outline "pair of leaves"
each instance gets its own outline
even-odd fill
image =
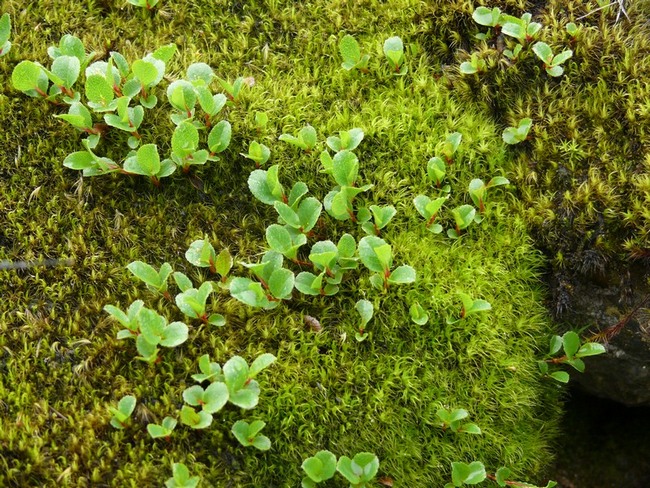
[[[382,207],[375,205],[371,205],[368,209],[364,208],[360,209],[357,215],[357,219],[362,223],[362,228],[368,235],[379,235],[381,230],[387,226],[388,224],[396,214],[396,209],[391,205]],[[373,220],[370,222],[371,216]]]
[[[340,131],[338,136],[329,136],[326,141],[328,147],[334,151],[337,152],[345,150],[352,151],[358,147],[364,137],[364,131],[360,128],[354,128],[349,130]]]
[[[462,292],[457,292],[462,302],[462,306],[459,319],[453,319],[447,318],[447,323],[452,325],[469,316],[488,311],[492,309],[491,304],[485,300],[481,299],[474,299],[469,295]]]
[[[366,54],[362,55],[361,50],[358,43],[354,37],[350,35],[345,35],[339,43],[339,51],[343,59],[341,67],[347,71],[358,69],[363,72],[368,72],[368,64],[370,56]]]
[[[532,118],[522,118],[518,123],[517,127],[509,127],[505,129],[502,135],[502,138],[505,143],[512,145],[517,144],[526,140],[529,132],[532,126]]]
[[[309,233],[317,223],[322,211],[322,204],[315,198],[309,197],[299,202],[297,209],[295,209],[283,202],[279,201],[274,201],[274,207],[278,213],[281,219],[286,225],[299,232],[305,234]]]
[[[128,395],[119,400],[117,408],[113,407],[109,407],[109,411],[113,416],[111,419],[110,424],[115,428],[121,430],[125,428],[128,424],[136,405],[136,397]]]
[[[156,144],[147,144],[140,147],[135,154],[127,158],[124,162],[123,169],[130,173],[148,176],[155,182],[164,177],[170,176],[176,169],[176,165],[169,158],[161,161]]]
[[[365,299],[361,299],[356,302],[355,307],[360,316],[360,322],[358,326],[358,331],[355,335],[356,340],[360,342],[364,340],[368,337],[368,333],[365,330],[367,325],[372,318],[374,312],[374,308],[373,304],[369,301]]]
[[[308,476],[302,480],[302,488],[311,488],[315,487],[315,484],[332,478],[336,472],[337,464],[337,459],[334,454],[327,450],[321,450],[313,456],[304,460],[301,466],[304,471]]]
[[[283,187],[279,181],[278,177],[279,165],[273,165],[267,170],[254,170],[250,175],[248,179],[248,185],[251,192],[255,197],[263,203],[273,206],[276,201],[287,203],[291,206],[291,202],[287,201]]]
[[[411,267],[407,265],[400,266],[391,271],[392,261],[392,247],[382,239],[375,236],[366,236],[359,241],[358,249],[361,262],[371,271],[379,274],[371,276],[371,283],[377,288],[386,288],[391,284],[401,284],[414,282],[416,278],[415,270]]]
[[[174,463],[172,467],[172,478],[168,479],[165,484],[165,488],[196,488],[200,480],[199,476],[190,476],[189,470],[183,463]],[[129,0],[130,3],[136,2],[150,2],[154,4],[159,0]]]
[[[439,425],[443,430],[450,429],[455,433],[481,434],[481,430],[475,423],[464,423],[461,421],[469,415],[467,411],[463,409],[448,410],[443,408],[437,410],[436,415],[440,421]]]
[[[561,65],[573,56],[573,50],[566,50],[556,55],[554,55],[552,50],[549,45],[543,42],[536,42],[533,46],[533,51],[540,60],[544,63],[544,67],[546,71],[550,76],[557,77],[561,76],[564,71]]]
[[[167,281],[173,270],[169,263],[164,263],[158,271],[150,265],[141,261],[135,261],[127,265],[127,269],[136,277],[145,283],[150,290],[157,293],[163,293],[167,291]]]
[[[269,438],[259,433],[264,428],[266,424],[264,421],[258,420],[254,421],[250,424],[242,420],[238,420],[233,426],[231,430],[237,440],[245,447],[252,446],[262,451],[270,450],[271,442]]]
[[[507,178],[498,176],[493,178],[486,184],[480,179],[475,179],[471,180],[468,190],[471,198],[475,205],[479,206],[480,213],[483,213],[485,209],[485,203],[487,196],[487,189],[498,186],[506,185],[510,183]]]
[[[279,140],[286,142],[290,144],[298,147],[305,151],[309,151],[313,149],[317,142],[317,134],[315,129],[311,125],[307,125],[300,130],[297,137],[290,134],[283,134],[279,136]]]
[[[461,231],[467,228],[473,222],[479,222],[483,219],[476,213],[476,210],[473,206],[465,204],[467,205],[462,205],[451,210],[451,212],[455,222],[455,229],[448,229],[447,234],[449,238],[456,239],[460,238]]]
[[[177,420],[171,417],[165,417],[160,425],[151,423],[147,425],[147,430],[150,436],[154,439],[163,437],[164,438],[169,438],[171,435],[177,424]]]
[[[384,42],[383,49],[384,54],[389,62],[393,72],[398,75],[405,75],[407,71],[404,62],[404,47],[401,38],[395,36],[388,39]]]
[[[206,307],[208,297],[213,291],[213,287],[211,282],[204,282],[198,289],[194,288],[187,288],[175,297],[175,302],[183,314],[192,318],[198,318],[207,323],[217,326],[221,326],[225,325],[225,320],[223,316],[219,314],[212,314],[207,318]]]
[[[469,61],[465,61],[461,63],[459,69],[461,73],[466,75],[480,73],[486,71],[487,67],[485,60],[480,57],[477,53],[472,53]]]
[[[242,156],[255,162],[258,168],[266,163],[269,159],[271,154],[270,149],[266,145],[258,143],[257,141],[252,141],[249,146],[248,154],[240,153]]]
[[[375,454],[366,452],[357,453],[351,460],[348,456],[343,456],[337,461],[336,456],[328,450],[321,450],[314,456],[307,458],[302,464],[302,468],[308,476],[302,479],[302,488],[314,488],[317,483],[331,479],[337,471],[351,483],[351,486],[362,488],[376,476],[379,468],[379,460]]]
[[[433,200],[427,196],[423,195],[417,195],[413,201],[416,209],[420,215],[426,219],[426,228],[431,232],[435,234],[441,233],[443,229],[441,225],[434,222],[438,214],[444,203],[448,197],[440,197]]]

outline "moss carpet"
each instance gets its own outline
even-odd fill
[[[171,462],[184,462],[208,487],[299,487],[302,460],[323,448],[348,457],[359,451],[375,452],[380,460],[379,476],[402,487],[434,487],[450,481],[450,462],[481,460],[491,472],[506,464],[519,478],[537,482],[549,460],[559,414],[558,389],[536,373],[535,358],[545,346],[549,329],[537,273],[543,262],[513,210],[513,187],[492,191],[485,220],[457,241],[427,232],[411,201],[418,194],[437,194],[426,176],[426,162],[449,133],[459,131],[464,137],[447,176],[452,189],[447,208],[471,202],[466,190],[470,179],[507,174],[512,163],[495,125],[478,111],[454,101],[444,82],[435,79],[437,60],[423,48],[430,42],[430,6],[418,1],[238,2],[165,1],[152,13],[112,1],[0,2],[12,18],[14,47],[0,62],[0,79],[9,80],[14,65],[25,59],[48,63],[46,49],[67,32],[77,36],[103,59],[115,49],[132,61],[168,42],[178,44],[169,79],[177,79],[191,62],[207,62],[222,78],[253,77],[255,85],[244,88],[240,102],[221,114],[233,124],[233,141],[220,162],[197,169],[204,188],[197,190],[184,175],[174,174],[158,190],[144,178],[119,175],[85,178],[61,165],[67,153],[81,149],[79,132],[51,116],[65,110],[25,96],[3,83],[0,99],[0,261],[68,260],[57,266],[32,266],[0,272],[0,486],[161,486],[171,475]],[[124,308],[138,298],[173,321],[183,319],[178,310],[134,280],[124,266],[137,259],[159,267],[165,260],[197,282],[211,278],[185,261],[184,252],[194,239],[207,238],[218,251],[227,247],[238,261],[255,261],[265,248],[264,229],[277,220],[273,209],[252,199],[246,183],[253,164],[240,156],[253,138],[268,145],[285,187],[301,179],[321,201],[334,183],[319,171],[318,151],[308,155],[277,140],[282,132],[296,133],[307,122],[317,129],[320,149],[326,136],[358,126],[367,134],[358,149],[361,181],[375,186],[359,199],[366,204],[394,205],[398,214],[381,236],[393,246],[396,264],[409,264],[417,270],[418,282],[379,293],[370,286],[368,271],[355,271],[335,297],[311,298],[297,293],[274,311],[254,310],[221,293],[212,295],[212,308],[226,316],[227,326],[216,329],[190,321],[190,338],[183,346],[165,351],[161,363],[151,366],[135,359],[134,345],[116,339],[117,326],[101,309],[108,303]],[[279,361],[259,376],[261,399],[254,411],[227,406],[205,432],[179,425],[169,442],[151,440],[145,424],[178,414],[202,353],[221,363],[236,354],[250,361],[263,351],[276,355]],[[273,448],[264,453],[238,445],[229,428],[238,419],[263,420]],[[455,435],[435,427],[439,407],[465,408],[483,431],[481,436]],[[371,58],[369,74],[341,70],[337,42],[345,33],[354,35]],[[167,152],[173,127],[166,110],[146,111],[142,138]],[[380,50],[384,39],[398,34],[408,46],[406,77],[393,76]],[[109,407],[128,393],[139,399],[132,426],[119,432],[109,425]],[[493,309],[450,326],[445,321],[460,311],[459,291],[491,302]],[[360,239],[364,232],[350,221],[339,222],[323,214],[316,238],[337,240],[345,231]],[[373,301],[376,309],[366,342],[354,341],[357,299]],[[410,321],[408,308],[416,299],[431,314],[428,324],[419,326]],[[259,134],[253,120],[257,110],[269,114],[269,126]],[[109,137],[107,151],[118,159],[128,152]],[[305,314],[318,318],[324,331],[315,334],[304,321]],[[453,224],[448,212],[441,220],[446,229]],[[236,264],[235,273],[247,277],[246,269]],[[323,486],[343,486],[340,478]]]

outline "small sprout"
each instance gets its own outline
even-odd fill
[[[131,67],[134,77],[131,79],[139,82],[139,86],[138,95],[140,104],[146,108],[150,109],[156,106],[158,100],[155,94],[151,94],[151,89],[159,84],[162,80],[166,70],[166,66],[164,62],[156,58],[150,54],[141,59],[134,61]],[[129,80],[130,84],[133,81]]]
[[[458,132],[455,132],[447,136],[446,140],[439,144],[439,150],[445,158],[448,164],[453,161],[453,157],[457,150],[459,146],[462,139],[462,134]]]
[[[574,39],[576,38],[580,31],[580,29],[575,23],[571,22],[566,25],[566,30],[569,35]]]
[[[104,114],[104,121],[110,126],[129,133],[135,138],[139,140],[140,136],[138,130],[144,118],[144,108],[140,105],[133,107],[129,107],[130,98],[125,96],[119,98],[115,100],[116,106],[117,114]],[[153,143],[149,146],[155,146]],[[132,142],[131,146],[135,145]]]
[[[269,118],[267,113],[265,112],[257,111],[255,114],[255,126],[258,132],[260,132],[266,128],[268,124]]]
[[[429,318],[429,314],[425,310],[419,303],[420,302],[415,301],[409,308],[409,313],[412,321],[419,325],[424,325],[428,322]]]
[[[214,262],[214,266],[216,273],[221,276],[221,283],[224,284],[226,283],[228,275],[233,265],[233,259],[228,250],[229,249],[223,249],[216,258]]]
[[[159,186],[161,178],[169,176],[176,170],[176,166],[171,160],[167,159],[161,161],[156,144],[147,144],[140,147],[136,153],[125,160],[123,168],[126,172],[140,175],[149,176],[154,185]]]
[[[266,425],[265,421],[258,420],[254,421],[250,424],[242,420],[238,420],[232,427],[232,432],[241,445],[247,447],[252,446],[263,451],[269,450],[271,446],[271,442],[269,438],[259,433]]]
[[[358,128],[354,128],[347,131],[340,131],[338,136],[331,136],[327,138],[326,142],[329,148],[336,152],[346,150],[351,151],[357,148],[358,146],[364,138],[364,133],[362,129]]]
[[[12,74],[12,83],[14,88],[32,97],[39,97],[48,98],[48,93],[49,81],[47,76],[41,66],[31,61],[23,61],[14,67]]]
[[[339,458],[337,465],[337,471],[344,477],[356,488],[365,488],[377,474],[379,467],[379,459],[375,454],[367,452],[356,453],[353,460],[346,456]]]
[[[168,479],[165,484],[165,488],[196,488],[200,482],[200,478],[197,476],[191,476],[187,467],[181,463],[174,463],[172,467],[172,478]],[[143,0],[148,1],[157,3],[157,0]],[[131,1],[144,1],[142,0],[128,0]]]
[[[523,44],[531,41],[536,38],[542,27],[541,23],[531,22],[532,15],[529,13],[524,13],[521,18],[519,18],[509,15],[502,15],[500,21],[503,24],[501,32],[504,34],[516,39]]]
[[[530,488],[537,488],[527,483],[523,483],[516,481],[509,480],[511,474],[511,470],[505,467],[501,467],[496,471],[495,475],[487,475],[487,479],[488,478],[495,481],[500,487],[513,486],[520,486]],[[555,481],[549,481],[545,488],[552,488],[558,485]]]
[[[352,203],[357,195],[372,188],[373,184],[370,184],[359,187],[347,186],[343,186],[331,191],[326,196],[323,203],[326,212],[338,220],[345,220],[350,219],[355,222],[358,220],[354,212],[354,208]]]
[[[479,57],[477,53],[472,53],[469,61],[461,63],[460,68],[460,72],[465,75],[474,74],[480,74],[486,71],[487,67],[486,61]]]
[[[138,336],[138,340],[143,339],[152,346],[160,345],[169,348],[176,347],[186,341],[188,337],[188,329],[187,325],[181,322],[173,322],[168,324],[167,319],[156,312],[147,308],[142,308],[138,315],[138,320],[141,334]]]
[[[287,258],[295,262],[297,261],[297,255],[300,247],[307,243],[307,238],[303,233],[295,232],[290,232],[291,227],[287,227],[276,224],[273,224],[266,228],[266,239],[271,249],[281,254]]]
[[[168,100],[172,107],[178,111],[178,113],[173,113],[171,116],[172,121],[177,125],[184,120],[193,118],[195,110],[195,106],[197,101],[197,96],[195,88],[189,81],[183,80],[176,80],[169,85],[166,92]]]
[[[290,134],[283,134],[279,136],[279,140],[286,142],[299,148],[306,152],[310,152],[315,146],[317,142],[317,134],[315,129],[311,125],[307,125],[300,130],[297,137]]]
[[[219,382],[213,382],[204,390],[201,386],[197,385],[192,386],[184,390],[183,394],[183,398],[186,403],[192,406],[200,406],[202,412],[213,414],[221,410],[227,404],[229,395],[227,386],[223,383]]]
[[[209,133],[207,142],[210,153],[209,152],[208,160],[213,161],[217,161],[220,159],[215,155],[224,151],[229,146],[231,139],[231,131],[232,133],[231,124],[227,121],[223,120],[216,124]]]
[[[147,430],[149,434],[153,439],[162,438],[169,440],[171,435],[177,424],[177,420],[171,417],[165,417],[163,420],[161,425],[151,423],[147,425]]]
[[[390,284],[396,284],[411,283],[415,281],[416,277],[415,270],[411,267],[407,265],[400,266],[391,271],[392,261],[392,247],[382,239],[375,236],[366,236],[359,241],[359,255],[362,262],[370,271],[377,273],[371,276],[370,280],[373,287],[386,290]]]
[[[488,477],[484,466],[481,462],[476,461],[471,463],[456,462],[452,462],[452,483],[447,483],[444,488],[460,487],[464,485],[464,484],[473,485],[480,483]]]
[[[314,488],[316,484],[332,478],[336,474],[337,459],[334,454],[327,450],[321,450],[315,455],[304,460],[301,467],[307,475],[302,481],[302,488]]]
[[[208,240],[196,240],[191,243],[185,254],[186,260],[193,265],[199,267],[208,267],[212,273],[217,273],[216,264],[217,255],[213,247]]]
[[[190,288],[175,296],[175,302],[183,314],[191,318],[198,318],[204,323],[219,326],[225,325],[225,320],[223,316],[219,314],[212,314],[208,316],[206,310],[206,305],[208,297],[213,291],[212,282],[204,282],[198,289]]]
[[[435,156],[430,159],[427,164],[427,174],[429,178],[436,186],[436,187],[440,188],[443,180],[446,175],[446,166],[444,161],[439,157]]]
[[[472,17],[476,23],[485,26],[493,28],[501,26],[501,10],[497,7],[490,9],[486,7],[480,6],[475,9],[472,15]]]
[[[200,383],[204,381],[209,381],[213,382],[218,381],[223,381],[223,376],[221,368],[219,364],[215,362],[211,362],[208,353],[199,358],[199,368],[202,373],[192,375],[192,377],[195,381]]]
[[[187,173],[192,165],[204,165],[208,159],[209,155],[207,150],[198,150],[199,140],[199,135],[198,130],[191,122],[186,120],[177,125],[172,136],[171,147],[172,145],[172,153],[171,158],[176,165],[182,168],[183,173]]]
[[[254,170],[250,175],[248,179],[248,185],[251,192],[257,199],[266,204],[272,205],[277,201],[285,203],[289,203],[288,199],[285,194],[283,186],[279,183],[278,172],[279,166],[273,165],[267,170]]]
[[[75,170],[82,170],[84,176],[94,176],[106,174],[123,170],[115,162],[108,158],[103,157],[99,157],[92,152],[92,146],[89,138],[82,141],[86,148],[86,151],[79,151],[71,153],[64,159],[63,164],[66,167]]]
[[[364,340],[368,337],[368,333],[365,330],[367,325],[372,318],[374,312],[374,308],[371,302],[365,299],[361,299],[356,302],[355,307],[360,316],[360,322],[358,326],[358,331],[355,335],[356,340],[360,342]]]
[[[472,315],[483,312],[488,311],[492,308],[490,303],[482,299],[472,299],[471,296],[462,292],[457,293],[460,297],[463,304],[460,313],[460,318],[455,320],[447,318],[447,324],[451,325],[456,323],[470,315]]]
[[[225,79],[218,78],[219,83],[226,92],[228,99],[233,102],[237,102],[238,101],[241,89],[245,83],[245,79],[243,77],[239,77],[231,84]]]
[[[257,141],[252,141],[249,145],[249,149],[247,154],[240,153],[240,155],[255,162],[256,164],[256,168],[259,168],[263,165],[269,160],[270,156],[270,149],[266,145],[258,143]]]
[[[421,216],[425,218],[426,222],[426,228],[431,232],[435,234],[441,233],[443,229],[440,224],[435,223],[438,213],[447,199],[449,197],[440,197],[434,200],[432,200],[428,197],[424,195],[418,195],[413,201],[416,209]]]
[[[317,223],[322,211],[322,204],[316,198],[308,197],[300,202],[296,209],[282,202],[278,201],[274,202],[274,207],[279,215],[281,222],[303,234],[308,234]]]
[[[505,56],[512,61],[517,61],[518,57],[522,50],[522,46],[521,44],[517,44],[514,48],[513,50],[507,49],[506,48],[503,52],[504,56]]]
[[[141,261],[135,261],[127,265],[127,269],[137,278],[144,282],[149,290],[164,295],[167,299],[172,300],[167,289],[167,281],[173,270],[169,263],[164,263],[158,272],[150,265]]]
[[[544,63],[544,67],[546,71],[550,76],[557,77],[561,76],[564,72],[562,64],[572,57],[574,51],[570,50],[566,50],[557,55],[554,56],[551,48],[545,42],[538,42],[533,45],[533,50],[537,57]]]
[[[110,421],[110,424],[115,428],[121,430],[127,427],[130,423],[130,418],[136,406],[136,397],[128,395],[119,400],[117,408],[109,407],[109,411],[113,416]]]
[[[579,372],[584,372],[585,368],[584,361],[580,358],[603,354],[607,351],[602,344],[591,342],[582,343],[578,334],[572,331],[568,331],[562,336],[555,335],[551,338],[548,356],[550,359],[538,362],[539,369],[542,374],[547,375],[560,382],[565,383],[569,382],[569,376],[567,372],[559,371],[549,373],[549,364],[567,364],[571,366]],[[558,357],[550,358],[558,353],[562,348],[565,355]]]
[[[7,12],[0,17],[0,57],[4,56],[10,51],[12,43],[9,40],[11,33],[11,21],[10,16]]]
[[[462,205],[451,210],[453,216],[455,220],[455,229],[448,229],[447,232],[448,237],[452,239],[457,239],[460,237],[462,230],[466,229],[472,222],[482,220],[476,213],[476,209],[470,205]]]
[[[193,63],[187,68],[186,73],[186,79],[192,83],[196,87],[206,87],[210,85],[215,75],[212,69],[209,65],[205,63],[200,62],[198,63]]]
[[[455,433],[481,434],[481,430],[475,423],[462,423],[462,420],[466,418],[469,415],[467,411],[463,409],[448,410],[443,408],[437,410],[436,415],[440,421],[437,425],[443,429],[443,431],[450,429]]]
[[[183,424],[189,426],[194,429],[203,429],[208,428],[211,424],[213,420],[212,415],[202,410],[198,412],[188,405],[184,405],[181,410],[180,415],[180,419]]]
[[[505,129],[502,135],[502,138],[505,143],[512,145],[525,141],[528,137],[529,132],[532,126],[532,118],[522,118],[518,123],[518,127],[509,127]]]
[[[480,213],[484,213],[485,209],[485,202],[487,198],[487,189],[494,187],[509,184],[509,180],[504,177],[497,176],[491,179],[487,185],[480,179],[472,179],[469,185],[469,193],[472,200],[479,208]]]
[[[81,103],[76,101],[71,103],[67,114],[55,115],[53,116],[66,121],[79,130],[88,134],[101,134],[101,131],[99,127],[95,127],[90,111]]]
[[[349,35],[345,35],[339,43],[339,51],[343,59],[341,67],[347,71],[358,69],[364,73],[368,73],[368,64],[370,56],[367,54],[362,55],[359,45],[353,36]]]
[[[250,264],[246,263],[241,264],[251,269],[259,281],[257,282],[247,278],[236,277],[230,281],[229,288],[231,295],[238,300],[250,306],[268,309],[275,308],[282,299],[290,298],[294,283],[293,272],[282,267],[284,257],[276,251],[267,251],[263,257],[261,263]]]
[[[125,313],[113,305],[106,305],[104,309],[107,313],[121,324],[125,329],[119,331],[117,335],[117,339],[136,338],[139,334],[139,327],[138,316],[145,303],[141,300],[135,300],[129,307]]]
[[[373,222],[367,221],[362,223],[362,228],[368,235],[379,235],[381,230],[388,225],[388,224],[396,214],[396,209],[392,206],[379,207],[376,204],[369,207],[373,217]],[[364,219],[359,218],[360,222]]]
[[[276,357],[269,353],[265,353],[257,357],[249,367],[246,360],[239,356],[234,356],[225,363],[222,368],[224,380],[228,390],[228,395],[229,402],[243,409],[251,409],[258,405],[260,390],[259,383],[254,380],[255,376],[275,361]]]
[[[407,71],[407,67],[404,64],[404,47],[401,38],[396,36],[388,39],[384,42],[383,51],[393,71],[397,75],[405,75]]]
[[[127,0],[128,3],[135,6],[145,8],[148,10],[151,10],[158,4],[159,0]]]

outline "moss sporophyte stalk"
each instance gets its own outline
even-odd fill
[[[2,440],[13,454],[0,457],[1,486],[65,483],[188,487],[217,485],[227,479],[234,486],[345,484],[351,486],[461,486],[486,482],[506,486],[532,486],[514,479],[537,479],[550,458],[559,416],[557,381],[567,381],[564,363],[582,371],[585,357],[602,353],[605,348],[572,332],[555,337],[543,308],[543,293],[537,278],[544,262],[533,248],[515,201],[530,192],[517,173],[518,157],[548,142],[549,118],[533,109],[534,98],[499,99],[491,106],[513,127],[498,126],[467,96],[518,70],[531,69],[553,95],[570,83],[584,57],[580,46],[591,27],[562,28],[512,7],[469,10],[447,2],[410,2],[349,10],[321,3],[204,5],[191,2],[130,1],[125,6],[33,3],[28,10],[10,0],[0,23],[0,71],[10,80],[0,110],[5,148],[19,147],[0,163],[0,171],[11,169],[11,185],[0,186],[0,200],[6,207],[0,261],[40,263],[52,256],[73,256],[71,266],[0,269],[9,299],[2,303],[1,366],[11,390],[0,381]],[[474,51],[456,53],[445,40],[457,38]],[[46,51],[41,37],[70,31]],[[535,353],[552,336],[546,356]],[[431,75],[445,58],[439,81]]]

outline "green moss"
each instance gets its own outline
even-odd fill
[[[2,6],[14,19],[14,50],[0,62],[1,76],[8,80],[13,65],[25,58],[46,62],[45,49],[65,32],[75,33],[95,50],[116,49],[132,60],[162,43],[176,42],[180,49],[173,66],[173,77],[192,61],[209,62],[223,77],[254,76],[256,85],[243,91],[241,103],[226,113],[233,126],[233,141],[222,161],[198,170],[205,189],[199,192],[178,174],[156,190],[144,179],[113,176],[87,179],[61,166],[65,155],[79,148],[78,134],[50,116],[60,110],[2,88],[0,176],[0,213],[5,216],[0,236],[0,260],[74,259],[74,264],[0,272],[0,444],[0,485],[18,486],[60,483],[76,486],[159,486],[170,474],[170,461],[183,462],[209,486],[298,486],[301,460],[324,448],[347,456],[363,450],[376,452],[381,461],[380,473],[405,486],[439,486],[449,479],[451,460],[483,460],[491,471],[507,464],[523,478],[535,478],[550,459],[549,444],[556,434],[557,391],[536,374],[534,358],[548,328],[536,275],[541,263],[505,191],[494,192],[488,218],[457,243],[426,232],[411,203],[414,195],[435,191],[426,181],[426,162],[448,132],[461,131],[464,140],[450,172],[453,194],[449,207],[470,201],[465,189],[473,177],[490,178],[509,165],[498,131],[484,116],[453,101],[447,89],[432,78],[428,55],[410,56],[408,77],[391,77],[381,55],[382,40],[398,34],[408,43],[424,43],[424,5],[404,0],[401,7],[366,0],[351,10],[345,2],[293,4],[280,2],[220,4],[209,7],[192,2],[168,2],[152,13],[102,2],[48,4],[7,1]],[[334,299],[296,297],[272,312],[252,311],[225,295],[214,296],[213,307],[227,316],[227,327],[215,330],[193,323],[188,344],[165,353],[163,364],[152,367],[134,360],[135,348],[115,339],[116,327],[101,310],[107,302],[125,306],[138,297],[172,319],[178,312],[134,282],[124,266],[136,258],[157,265],[167,261],[196,280],[208,278],[204,270],[191,268],[182,253],[195,238],[207,237],[217,250],[226,247],[242,261],[255,259],[264,246],[264,228],[276,220],[273,210],[253,201],[245,183],[252,166],[239,155],[253,138],[270,146],[285,185],[301,178],[321,200],[333,184],[318,172],[318,158],[277,141],[278,134],[297,131],[306,121],[317,129],[320,139],[342,129],[361,126],[367,135],[358,150],[362,181],[375,184],[366,203],[394,204],[399,213],[383,237],[393,245],[396,263],[415,266],[419,279],[415,286],[396,287],[384,296],[371,290],[366,271],[353,275]],[[178,412],[200,355],[207,353],[221,363],[237,353],[250,360],[263,351],[278,355],[278,362],[261,376],[261,404],[250,413],[227,408],[204,433],[179,427],[169,443],[151,441],[145,424]],[[465,407],[485,433],[481,436],[450,436],[433,427],[437,406]],[[340,70],[336,44],[343,33],[352,33],[372,56],[370,75],[351,74]],[[263,419],[274,447],[266,454],[243,449],[228,431],[233,421]],[[127,393],[138,397],[133,427],[119,432],[110,427],[107,406]],[[450,326],[444,320],[460,309],[459,290],[492,302],[494,311]],[[363,344],[354,341],[355,301],[364,296],[381,307],[368,327],[373,336]],[[163,110],[145,117],[144,139],[166,148],[172,132]],[[361,237],[355,225],[325,218],[317,239],[335,238],[347,231]],[[418,326],[409,321],[408,306],[416,299],[432,314],[428,325]],[[269,113],[270,125],[260,137],[252,120],[257,109]],[[302,321],[305,313],[317,318],[325,330],[317,335]]]
[[[564,76],[557,79],[548,77],[532,52],[525,50],[513,66],[498,51],[496,44],[472,41],[471,35],[478,30],[469,17],[439,18],[437,12],[448,7],[436,4],[430,9],[430,36],[451,31],[460,41],[444,45],[461,47],[454,61],[455,65],[477,50],[491,68],[482,76],[463,76],[450,69],[454,93],[461,99],[483,107],[504,128],[527,116],[533,119],[532,140],[511,150],[518,160],[512,175],[520,190],[520,208],[537,243],[553,259],[554,309],[560,313],[569,306],[572,284],[586,277],[617,284],[628,266],[646,265],[650,249],[647,204],[650,197],[647,174],[650,158],[648,154],[648,105],[650,98],[647,81],[650,73],[650,33],[647,22],[648,1],[636,2],[628,8],[629,22],[624,16],[616,23],[618,7],[596,12],[576,22],[581,29],[573,40],[565,30],[566,24],[597,9],[596,2],[577,2],[569,0],[552,0],[531,10],[545,27],[541,37],[557,51],[573,48],[574,56],[567,64]],[[519,16],[526,6],[504,1],[490,3]],[[448,11],[457,11],[465,2],[457,1]]]

